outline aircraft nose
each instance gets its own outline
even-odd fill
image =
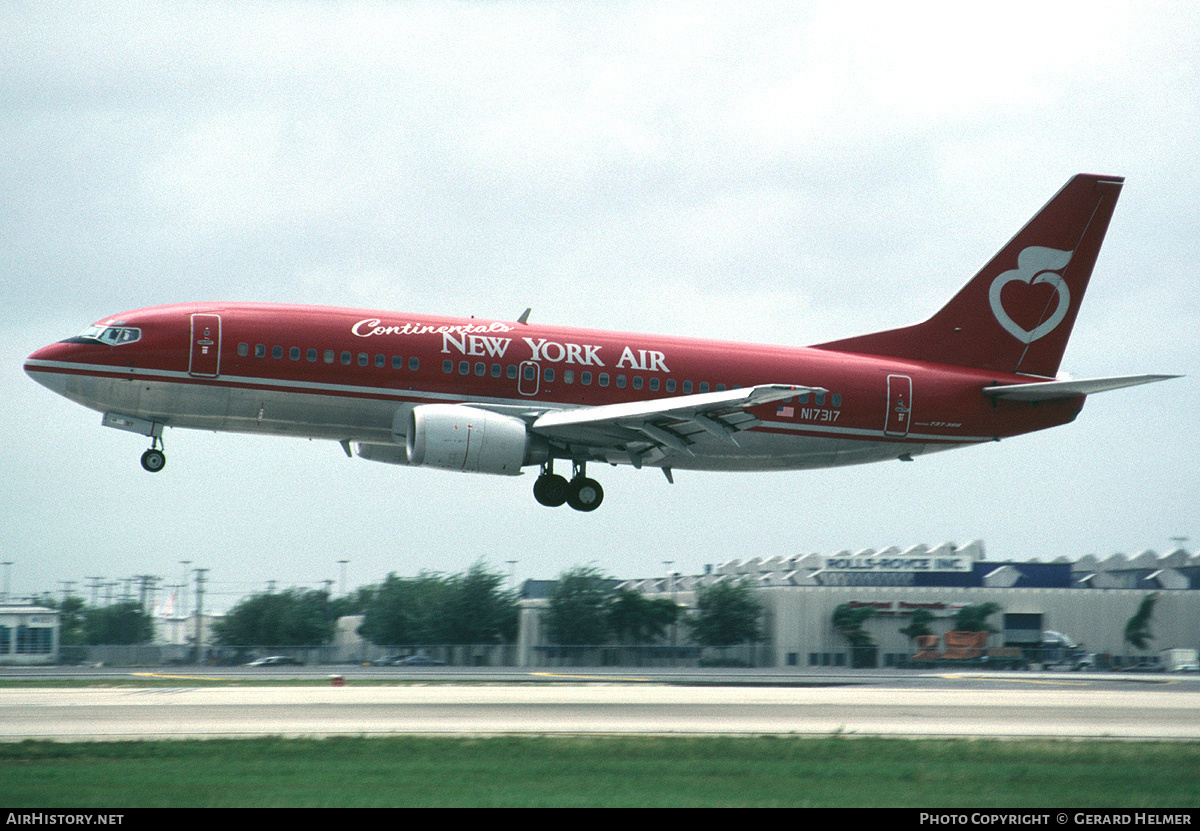
[[[62,364],[70,359],[70,352],[71,344],[61,343],[55,343],[37,350],[28,356],[24,363],[24,370],[34,380],[52,390],[61,394],[65,387],[67,376],[62,371]]]

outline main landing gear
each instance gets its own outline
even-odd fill
[[[161,449],[163,445],[161,437],[155,436],[152,440],[151,448],[145,451],[141,457],[141,465],[146,471],[154,473],[162,470],[165,465],[165,455]]]
[[[535,482],[533,490],[535,498],[540,504],[551,507],[558,507],[565,503],[577,511],[589,512],[596,509],[603,501],[603,490],[597,481],[586,477],[586,462],[573,462],[573,477],[569,481],[562,476],[553,473],[553,459],[542,466],[542,471]]]

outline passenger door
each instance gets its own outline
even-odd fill
[[[219,376],[221,340],[221,319],[219,315],[198,313],[191,316],[191,337],[189,374],[196,377],[215,377]]]

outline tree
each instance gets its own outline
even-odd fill
[[[864,622],[874,616],[876,610],[871,606],[857,606],[847,603],[838,606],[833,613],[832,622],[835,628],[850,641],[851,646],[850,655],[852,668],[860,668],[875,667],[877,658],[877,652],[873,638],[863,627]]]
[[[650,600],[640,593],[630,589],[619,589],[609,611],[609,628],[617,642],[624,644],[639,644],[650,643],[664,637],[669,626],[676,622],[681,608],[674,601],[664,598]]]
[[[1143,597],[1136,612],[1127,622],[1124,633],[1124,640],[1135,648],[1141,650],[1148,649],[1149,641],[1155,639],[1149,628],[1151,622],[1154,608],[1158,596],[1155,591]]]
[[[863,627],[864,622],[874,616],[875,612],[874,606],[855,606],[848,603],[837,606],[832,617],[833,627],[848,639],[854,648],[871,647],[875,645],[872,637]]]
[[[577,566],[560,575],[550,595],[545,621],[549,640],[560,645],[575,646],[604,644],[608,638],[609,610],[614,598],[613,580],[592,566]]]
[[[954,631],[969,632],[982,632],[995,633],[999,631],[985,619],[1003,608],[999,604],[989,602],[980,604],[964,606],[955,613],[953,620]]]
[[[489,571],[484,563],[478,562],[465,573],[448,576],[432,572],[423,572],[414,578],[402,578],[393,573],[373,591],[363,613],[364,619],[358,631],[364,638],[378,645],[455,644],[492,644],[515,640],[517,627],[517,598],[514,592],[502,590],[504,575]]]
[[[913,612],[908,626],[897,630],[902,634],[906,635],[908,638],[913,639],[934,634],[931,624],[934,619],[934,615],[929,610],[922,608],[917,608]]]
[[[414,578],[402,578],[391,572],[378,588],[364,614],[364,619],[358,631],[364,638],[378,645],[408,645],[442,643],[447,628],[444,621],[451,587],[447,578],[434,572],[423,572]]]
[[[758,640],[763,636],[758,622],[762,613],[761,607],[752,594],[749,583],[745,581],[730,582],[722,581],[703,589],[698,594],[695,616],[689,621],[693,639],[704,646],[725,647]]]
[[[291,589],[281,592],[271,592],[254,595],[235,605],[224,618],[212,626],[217,643],[224,646],[250,646],[254,645],[293,646],[323,645],[332,640],[335,627],[334,618],[330,615],[328,595],[323,591],[300,589]]]
[[[446,628],[442,640],[447,643],[466,644],[491,644],[515,640],[517,625],[517,600],[514,593],[501,590],[505,578],[502,574],[488,571],[483,562],[477,562],[467,573],[450,578],[446,599],[447,607],[442,615]]]
[[[342,597],[330,599],[329,604],[330,615],[335,620],[343,616],[364,614],[374,597],[377,590],[377,586],[366,586],[357,588],[353,593]]]
[[[108,606],[88,609],[84,612],[84,634],[87,643],[92,645],[105,644],[139,644],[149,642],[153,635],[153,622],[140,603],[132,601],[127,601]]]
[[[45,595],[37,600],[39,605],[55,609],[59,612],[59,642],[61,646],[76,646],[86,643],[85,621],[86,609],[86,604],[83,598],[75,595],[69,595],[60,601],[50,595]]]

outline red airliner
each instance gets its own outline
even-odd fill
[[[516,322],[436,317],[337,308],[237,303],[201,303],[154,307],[105,318],[75,336],[30,355],[24,368],[39,384],[103,414],[102,424],[151,437],[141,465],[150,472],[163,469],[162,434],[165,426],[330,439],[369,461],[516,476],[527,466],[540,466],[533,493],[542,505],[594,510],[603,499],[602,487],[586,473],[588,462],[657,467],[672,481],[672,469],[727,470],[803,469],[897,459],[999,439],[1071,422],[1089,394],[1178,376],[1151,375],[1083,380],[1058,379],[1059,365],[1123,182],[1118,176],[1077,175],[932,318],[916,325],[798,349],[529,324],[527,310]],[[571,479],[554,472],[555,462],[572,465]]]

